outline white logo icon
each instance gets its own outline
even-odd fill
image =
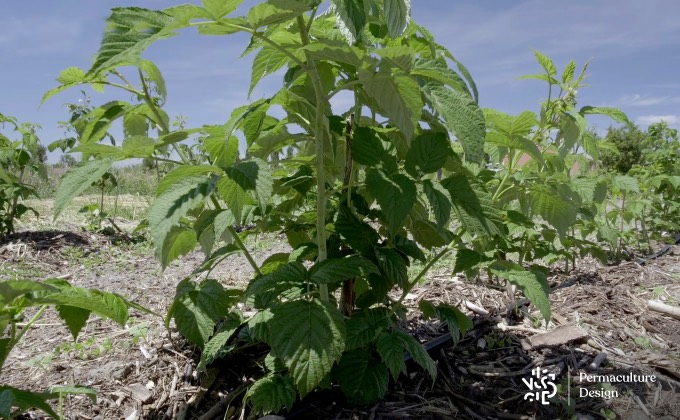
[[[557,388],[553,381],[555,380],[556,376],[554,373],[548,373],[547,369],[542,370],[537,366],[532,372],[532,376],[528,381],[525,377],[521,379],[530,391],[524,395],[524,400],[535,401],[540,401],[542,405],[549,405],[547,399],[556,396]]]

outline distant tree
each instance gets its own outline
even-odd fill
[[[643,155],[642,151],[647,140],[648,135],[633,124],[629,124],[625,126],[617,128],[610,127],[605,137],[605,141],[614,147],[603,150],[601,156],[601,163],[603,167],[624,174],[628,172],[635,164],[641,164]]]
[[[64,167],[69,168],[74,166],[78,163],[76,159],[73,155],[69,154],[62,154],[59,161],[58,165]]]

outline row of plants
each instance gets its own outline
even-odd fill
[[[586,115],[603,114],[625,124],[626,116],[615,108],[577,107],[577,90],[582,88],[587,66],[578,71],[573,60],[560,72],[549,58],[536,51],[541,73],[526,77],[547,83],[549,94],[537,113],[527,111],[515,116],[478,106],[478,91],[467,69],[423,27],[411,20],[409,0],[331,1],[329,5],[313,0],[267,0],[236,16],[241,1],[203,0],[201,5],[182,5],[161,10],[114,8],[93,65],[88,71],[72,66],[61,73],[58,87],[46,93],[43,101],[69,88],[88,85],[97,90],[116,88],[135,100],[74,107],[70,123],[74,136],[54,146],[82,154],[82,163],[66,172],[56,192],[55,217],[77,196],[107,175],[117,162],[135,158],[166,165],[144,226],[148,228],[162,267],[199,247],[206,258],[190,277],[180,280],[166,320],[201,350],[200,370],[243,347],[259,344],[269,349],[260,377],[245,394],[256,413],[278,412],[313,391],[337,384],[352,404],[368,404],[383,397],[390,382],[406,371],[404,352],[434,377],[437,367],[417,339],[395,327],[407,314],[403,301],[413,287],[426,279],[429,268],[452,252],[455,273],[507,280],[531,300],[546,323],[550,318],[547,275],[550,265],[559,262],[573,268],[579,258],[591,254],[605,261],[633,238],[632,229],[640,221],[645,232],[668,233],[677,227],[677,134],[661,126],[636,169],[624,174],[594,170],[601,153],[618,152],[615,142],[602,141],[587,127]],[[145,48],[188,27],[203,35],[222,36],[243,32],[251,36],[243,54],[253,54],[250,92],[267,74],[284,74],[280,90],[234,110],[225,124],[190,128],[181,120],[173,124],[163,108],[168,92],[159,67],[142,57]],[[255,275],[245,289],[229,289],[210,275],[213,269],[236,252],[245,254]],[[448,327],[455,344],[473,324],[456,306],[420,301],[419,306],[425,317],[441,319]],[[274,254],[259,264],[244,245],[246,236],[270,232],[283,233],[292,251]],[[122,121],[125,136],[119,143],[108,133],[114,121]],[[353,104],[343,109],[333,98],[348,90]],[[659,180],[643,190],[635,177]],[[631,194],[647,194],[648,206],[636,199],[631,206]],[[423,267],[415,276],[409,277],[409,266]],[[253,229],[237,232],[239,225],[252,225]],[[246,316],[243,307],[255,309],[254,315]]]

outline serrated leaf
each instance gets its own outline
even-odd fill
[[[212,126],[207,137],[203,141],[203,145],[214,165],[224,169],[235,163],[239,155],[238,146],[238,138],[235,136],[226,137],[226,132],[223,126]]]
[[[214,280],[205,280],[199,285],[185,280],[178,284],[175,298],[166,318],[166,325],[170,318],[174,318],[176,326],[179,332],[192,342],[202,348],[212,335],[217,321],[228,316],[230,307],[234,302],[234,298],[228,293],[220,283]]]
[[[406,157],[405,168],[415,178],[419,177],[420,173],[428,174],[436,172],[443,167],[451,152],[448,137],[445,133],[428,131],[420,134],[414,138],[409,149]]]
[[[59,76],[57,80],[60,84],[64,85],[72,83],[82,83],[86,81],[86,74],[84,70],[78,67],[72,66],[61,71]]]
[[[141,136],[148,137],[149,124],[145,115],[141,113],[131,112],[127,112],[123,117],[123,131],[125,137],[137,136]]]
[[[322,38],[320,38],[302,48],[307,53],[308,57],[318,60],[324,60],[334,62],[340,62],[348,64],[355,67],[359,67],[362,63],[363,51],[357,48],[340,41]]]
[[[151,157],[155,149],[155,141],[147,136],[135,135],[136,136],[126,137],[123,142],[122,150],[127,158],[144,158]]]
[[[450,193],[452,205],[459,219],[470,232],[484,234],[491,236],[503,234],[498,225],[502,223],[500,214],[491,197],[478,185],[472,182],[464,175],[454,175],[442,181],[442,186]]]
[[[364,0],[331,0],[331,4],[335,12],[337,24],[339,29],[349,44],[354,44],[357,40],[360,33],[363,29],[367,22],[367,12]]]
[[[411,75],[418,76],[428,79],[427,81],[434,81],[450,87],[457,91],[468,94],[472,97],[472,93],[461,76],[448,66],[445,60],[441,59],[420,59],[416,61],[414,69],[411,70]]]
[[[370,194],[375,197],[381,208],[382,215],[383,215],[391,232],[396,233],[402,226],[406,218],[417,199],[415,183],[411,179],[404,175],[400,174],[387,175],[382,171],[373,168],[369,168],[366,173],[366,187]]]
[[[193,176],[178,180],[155,199],[149,210],[148,217],[149,227],[154,244],[159,253],[163,253],[164,264],[170,261],[165,258],[174,254],[167,251],[166,237],[174,226],[191,210],[202,204],[215,187],[214,179],[210,179],[205,176]],[[185,233],[183,240],[191,240]]]
[[[343,316],[335,306],[314,299],[309,301],[302,300],[287,302],[272,308],[273,316],[269,322],[269,343],[277,356],[283,360],[296,384],[302,398],[317,387],[330,371],[333,364],[339,360],[345,347],[346,331]]]
[[[400,337],[392,332],[379,335],[376,345],[377,350],[382,360],[389,370],[394,380],[396,381],[400,374],[407,372],[404,360],[404,345]]]
[[[411,0],[385,0],[384,5],[385,18],[390,36],[394,38],[401,36],[410,22],[410,18]]]
[[[205,179],[212,174],[218,175],[223,173],[222,169],[209,165],[183,165],[174,169],[165,175],[163,179],[160,181],[156,190],[156,196],[159,197],[162,195],[172,187],[183,180],[189,178],[200,178]]]
[[[450,218],[452,207],[451,201],[445,189],[438,183],[434,183],[430,180],[423,180],[423,188],[431,208],[435,216],[436,223],[438,228],[442,228],[448,225]]]
[[[617,175],[611,180],[612,187],[616,190],[620,192],[633,192],[638,193],[640,192],[638,180],[628,175]]]
[[[270,103],[267,99],[262,101],[258,101],[249,107],[248,111],[243,116],[243,132],[246,138],[247,145],[253,144],[260,134]]]
[[[440,304],[436,306],[436,311],[439,318],[446,322],[453,341],[454,345],[458,343],[473,326],[472,320],[468,317],[456,307],[444,304]]]
[[[351,317],[346,320],[346,326],[347,334],[345,350],[351,350],[366,346],[375,340],[377,336],[387,329],[389,322],[388,313],[385,308],[369,308],[361,311],[353,313]]]
[[[167,91],[165,81],[159,68],[152,61],[148,60],[141,60],[139,67],[154,84],[157,92],[163,103],[167,97]]]
[[[262,414],[275,413],[279,411],[284,407],[288,410],[291,409],[296,398],[297,394],[294,384],[290,377],[277,374],[272,375],[268,375],[260,379],[253,384],[248,391],[247,396],[253,405],[253,410],[257,413]]]
[[[235,11],[238,7],[244,0],[202,0],[203,6],[209,14],[212,19],[218,20]]]
[[[351,404],[364,405],[372,404],[379,400],[386,394],[389,381],[389,376],[386,365],[375,359],[368,349],[357,349],[348,352],[343,355],[338,365],[337,374],[339,384],[343,393]]]
[[[419,87],[415,80],[408,76],[381,71],[376,73],[360,69],[359,78],[366,93],[373,102],[367,105],[377,107],[394,125],[400,129],[408,141],[413,135],[422,111],[423,105]]]
[[[440,113],[445,122],[447,127],[456,137],[463,147],[466,160],[477,163],[481,162],[484,154],[483,150],[486,127],[483,112],[469,95],[456,91],[450,90],[444,87],[430,84],[428,86],[430,102],[433,108]]]
[[[531,208],[534,213],[540,216],[554,227],[561,235],[565,234],[568,228],[571,227],[576,220],[577,214],[577,207],[569,200],[564,198],[555,189],[545,185],[538,184],[530,186],[529,196]]]
[[[398,285],[401,287],[407,287],[408,283],[408,268],[407,263],[401,255],[396,250],[389,248],[379,247],[381,248],[376,248],[376,256],[378,260],[378,264],[384,274],[392,285]]]
[[[507,261],[495,261],[489,268],[491,272],[517,286],[524,294],[539,310],[546,321],[550,320],[551,314],[550,302],[548,297],[550,290],[546,275],[541,270],[527,270],[518,264]]]
[[[536,50],[533,51],[537,60],[549,76],[555,76],[557,72],[556,68],[553,62],[550,58]]]
[[[570,60],[570,61],[565,67],[562,74],[562,82],[566,84],[572,81],[574,76],[576,64],[574,60]]]
[[[461,273],[469,270],[473,268],[482,261],[482,256],[479,252],[464,248],[462,248],[457,250],[455,258],[454,273]]]
[[[248,286],[245,295],[250,296],[268,292],[279,294],[294,287],[298,287],[303,286],[307,276],[307,270],[300,262],[291,262],[284,265],[272,272],[263,276],[259,276],[252,280]]]
[[[126,8],[113,8],[111,14],[107,20],[108,28],[102,39],[99,51],[92,66],[87,73],[87,77],[101,74],[112,68],[127,65],[137,65],[141,60],[141,53],[150,45],[157,40],[173,35],[166,27],[173,22],[173,18],[164,12],[134,7]]]
[[[294,18],[310,9],[309,5],[302,1],[290,0],[268,0],[267,2],[259,3],[248,11],[248,19],[253,29],[265,26],[268,26],[287,21]]]
[[[173,226],[172,227],[165,237],[160,252],[160,256],[162,267],[166,267],[174,260],[193,251],[197,244],[197,239],[196,234],[192,229]]]
[[[219,329],[214,336],[211,337],[204,347],[196,371],[203,372],[208,364],[212,363],[222,352],[223,348],[240,327],[242,323],[241,318],[229,318],[221,324]]]
[[[8,304],[18,297],[31,292],[55,292],[59,290],[55,287],[41,282],[29,280],[8,280],[4,281],[0,281],[0,311]]]
[[[416,340],[413,336],[399,330],[394,330],[393,332],[402,342],[406,351],[411,355],[412,359],[428,372],[431,377],[435,379],[437,375],[436,365],[425,349],[423,345]]]
[[[269,45],[265,45],[260,50],[253,61],[251,73],[251,81],[248,93],[250,95],[255,87],[262,78],[282,68],[286,64],[289,59],[287,55],[282,51]]]
[[[61,179],[55,195],[54,210],[54,219],[56,219],[70,202],[88,188],[113,166],[114,159],[103,159],[101,160],[92,160],[70,169],[65,173]]]
[[[629,123],[629,121],[626,114],[622,111],[617,108],[609,107],[603,107],[583,106],[579,111],[580,114],[585,115],[592,114],[596,114],[608,116],[616,121],[620,123]]]
[[[359,256],[350,256],[343,258],[335,258],[327,259],[314,265],[309,272],[310,281],[317,284],[325,284],[338,282],[353,278],[360,275],[366,275],[370,273],[378,273],[378,268],[369,260]]]
[[[375,130],[368,127],[360,126],[353,131],[353,139],[351,143],[352,160],[362,165],[372,166],[376,166],[382,163],[385,152],[384,148]]]
[[[59,292],[51,292],[34,297],[32,302],[36,304],[52,304],[62,306],[67,306],[84,309],[110,319],[119,324],[124,325],[128,318],[128,310],[129,302],[120,296],[112,293],[93,289],[88,289],[70,286],[63,287],[58,287]]]
[[[61,305],[56,307],[58,314],[65,322],[75,341],[76,340],[80,332],[85,325],[90,314],[90,311],[86,309],[65,305]]]
[[[335,225],[336,232],[341,235],[342,239],[353,249],[361,253],[362,255],[369,256],[373,254],[373,248],[377,243],[379,239],[379,235],[372,227],[355,216],[349,208],[341,205]]]

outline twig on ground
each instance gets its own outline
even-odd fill
[[[648,309],[668,315],[677,319],[680,319],[680,307],[676,307],[665,304],[657,301],[649,300],[647,304]]]
[[[250,379],[240,385],[224,397],[216,404],[200,417],[198,420],[212,420],[227,410],[227,408],[237,397],[246,392],[249,386],[254,382]]]

